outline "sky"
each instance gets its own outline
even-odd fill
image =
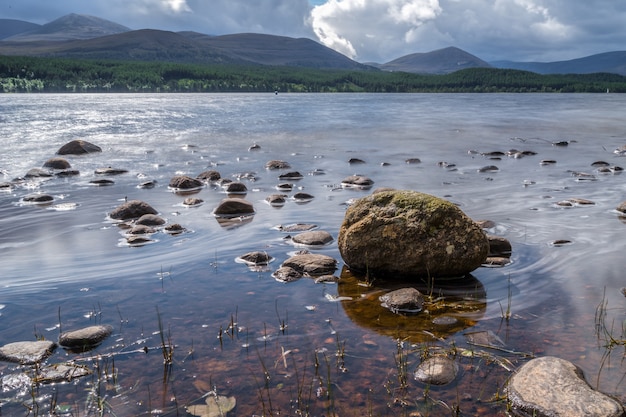
[[[189,30],[214,35],[251,32],[313,39],[357,61],[384,63],[408,54],[431,51],[452,46],[462,49],[486,61],[506,60],[546,62],[573,59],[604,52],[626,50],[626,0],[87,0],[0,0],[0,18],[15,19],[44,24],[70,13],[86,14],[106,19],[133,29]]]

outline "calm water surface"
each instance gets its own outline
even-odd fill
[[[112,415],[186,415],[185,405],[204,403],[203,395],[210,391],[238,399],[233,415],[297,415],[302,409],[313,415],[450,415],[457,405],[463,415],[504,415],[506,407],[497,397],[511,371],[532,356],[557,355],[580,365],[592,385],[626,402],[623,353],[607,351],[595,333],[596,307],[606,301],[608,322],[619,337],[625,317],[624,278],[625,225],[614,210],[626,197],[626,175],[599,173],[592,163],[603,159],[611,166],[626,166],[626,161],[612,151],[626,143],[625,95],[484,95],[293,94],[103,95],[0,95],[0,181],[9,182],[44,164],[67,141],[83,138],[103,148],[102,154],[66,157],[80,176],[22,181],[0,195],[0,344],[39,338],[56,340],[60,331],[101,323],[114,325],[114,335],[93,352],[77,355],[58,349],[47,363],[75,360],[96,369],[95,375],[66,383],[36,387],[12,382],[30,369],[0,362],[3,381],[0,408],[7,415],[28,415],[28,406],[45,416],[53,406],[69,415],[98,415],[98,407]],[[284,285],[270,275],[295,249],[275,226],[300,222],[312,223],[336,236],[348,203],[372,191],[341,189],[341,180],[352,174],[367,175],[376,185],[415,190],[447,198],[474,219],[490,219],[497,225],[488,232],[507,238],[513,245],[513,263],[503,268],[480,268],[456,295],[477,302],[472,314],[457,313],[457,325],[438,328],[400,317],[396,325],[386,325],[376,297],[392,286],[378,281],[366,288],[344,268],[335,243],[314,251],[338,258],[340,284],[316,284],[308,278]],[[229,179],[253,172],[256,180],[243,179],[256,212],[251,221],[224,228],[211,213],[227,194],[213,184],[192,195],[205,201],[200,207],[184,207],[184,197],[167,188],[174,174],[195,175],[213,168]],[[123,229],[107,219],[107,213],[127,199],[146,200],[170,223],[181,223],[187,231],[179,235],[154,234],[152,243],[139,247],[127,246]],[[411,377],[425,352],[454,350],[461,355],[461,374],[451,387],[425,387]],[[263,202],[279,183],[278,172],[264,169],[266,161],[281,159],[305,175],[291,194],[301,190],[316,196],[304,205],[290,200],[280,209]],[[253,271],[234,258],[259,249],[276,258],[267,270]],[[107,187],[94,187],[95,169],[109,166],[130,170]],[[501,349],[479,348],[468,343],[468,334],[490,334]],[[159,320],[166,338],[175,346],[173,366],[163,365]],[[54,203],[44,206],[22,204],[21,197],[38,192],[52,194]],[[490,159],[480,153],[514,150],[537,152],[521,158]],[[589,199],[595,204],[563,208],[556,203],[572,198]],[[140,190],[138,183],[156,179],[156,188]],[[479,168],[495,164],[498,172],[480,173]],[[592,179],[576,177],[573,172],[592,174]],[[420,164],[405,164],[407,158],[420,158]],[[570,240],[566,246],[552,245],[555,240]],[[365,164],[349,164],[351,158],[363,159]],[[557,164],[541,165],[541,160],[555,160]],[[567,140],[568,146],[552,145]]]

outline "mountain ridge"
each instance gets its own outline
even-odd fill
[[[93,16],[71,13],[43,25],[18,20],[0,19],[0,55],[17,55],[87,59],[110,59],[155,61],[159,60],[186,63],[229,63],[304,67],[324,69],[377,70],[432,74],[444,74],[467,68],[495,68],[524,70],[544,74],[583,74],[595,72],[604,72],[626,75],[626,51],[607,52],[566,61],[547,62],[487,61],[453,46],[432,51],[405,55],[383,64],[357,62],[311,39],[252,33],[243,33],[217,36],[188,31],[174,32],[155,29],[132,30],[116,23]]]

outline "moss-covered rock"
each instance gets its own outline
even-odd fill
[[[375,276],[412,277],[445,277],[462,276],[479,267],[486,258],[489,250],[489,242],[481,228],[455,205],[443,199],[430,195],[413,191],[391,190],[376,193],[358,200],[347,209],[338,237],[338,246],[344,262],[353,270]]]

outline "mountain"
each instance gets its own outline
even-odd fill
[[[212,36],[189,32],[178,33],[149,29],[142,29],[88,39],[57,41],[14,41],[10,39],[0,42],[0,54],[57,57],[81,59],[104,59],[150,61],[162,61],[186,63],[225,63],[279,65],[316,68],[357,69],[361,70],[374,69],[350,59],[343,55],[312,40],[260,34],[243,34],[219,36]]]
[[[491,65],[475,56],[455,47],[450,47],[426,53],[417,53],[406,55],[384,64],[378,65],[378,68],[388,71],[400,71],[414,73],[443,74],[449,73],[463,69],[481,67],[491,67]]]
[[[264,34],[244,33],[231,35],[215,36],[192,34],[192,38],[196,40],[198,44],[229,55],[234,59],[265,65],[279,65],[314,68],[325,68],[358,69],[363,70],[373,68],[352,60],[341,54],[310,39],[302,38],[294,38]]]
[[[69,14],[39,27],[33,29],[26,32],[19,33],[3,40],[18,42],[49,41],[58,41],[78,39],[89,39],[107,35],[115,34],[129,31],[129,28],[107,20],[92,16],[77,14]]]
[[[42,26],[33,23],[19,20],[9,19],[0,19],[0,40],[19,34],[24,32],[36,30]]]
[[[604,72],[626,75],[626,51],[613,51],[571,60],[550,62],[527,62],[499,61],[491,62],[491,65],[497,68],[506,68],[530,71],[542,74],[582,74]]]

